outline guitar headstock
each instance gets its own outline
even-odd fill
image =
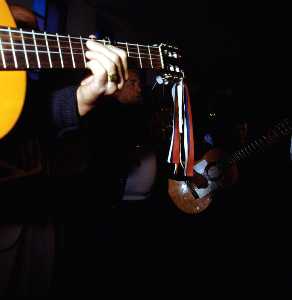
[[[179,81],[183,79],[184,77],[184,72],[182,68],[182,59],[181,50],[177,47],[170,45],[164,44],[160,44],[159,46],[162,59],[163,63],[163,68],[162,73],[159,79],[161,81],[160,82],[157,80],[159,84],[167,84],[171,81]]]

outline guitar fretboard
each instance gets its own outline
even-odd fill
[[[69,69],[82,69],[86,67],[86,61],[85,53],[87,49],[86,43],[90,38],[67,36],[43,32],[37,32],[33,30],[25,30],[0,26],[0,70],[14,70],[37,69],[50,69],[55,68],[60,69],[64,68]],[[157,69],[164,69],[160,46],[156,46],[142,45],[124,42],[116,42],[114,45],[124,50],[127,54],[129,63],[138,68]],[[94,40],[105,45],[113,44],[107,40]]]
[[[254,141],[247,144],[237,151],[233,153],[230,157],[219,162],[222,167],[227,167],[233,163],[238,162],[249,157],[251,155],[257,152],[263,151],[266,147],[274,143],[280,138],[288,135],[292,133],[291,125],[288,119],[284,119],[273,127],[274,128],[270,130],[269,134],[261,136],[260,138]]]

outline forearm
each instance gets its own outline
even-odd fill
[[[51,114],[52,121],[53,127],[57,134],[57,136],[62,136],[68,133],[80,130],[81,126],[81,118],[79,112],[77,100],[77,94],[76,96],[77,87],[73,86],[68,86],[68,87],[57,90],[52,93],[50,98]]]

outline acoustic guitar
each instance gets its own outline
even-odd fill
[[[13,128],[21,113],[24,103],[26,88],[26,74],[25,70],[34,69],[84,69],[86,66],[86,60],[85,55],[87,38],[65,35],[54,34],[32,30],[24,30],[15,28],[15,23],[8,7],[6,1],[0,0],[0,139],[4,137]],[[161,82],[166,84],[170,81],[180,80],[184,78],[184,74],[179,64],[181,56],[177,47],[164,44],[154,45],[142,45],[137,43],[117,42],[112,43],[110,40],[95,40],[106,45],[114,45],[126,51],[128,58],[129,66],[144,69],[152,69],[159,72]]]
[[[8,70],[4,72],[0,72],[0,139],[8,133],[12,128],[18,119],[22,110],[24,103],[26,88],[26,75],[25,71],[12,71]],[[14,20],[6,3],[6,1],[0,0],[0,25],[4,25],[12,27],[16,27]],[[11,69],[6,66],[11,64],[9,63],[4,65],[4,59],[6,62],[6,50],[5,39],[2,38],[3,33],[1,31],[0,36],[0,70],[5,69]]]
[[[220,190],[232,185],[238,181],[239,174],[238,169],[238,163],[248,158],[253,154],[264,150],[270,145],[280,140],[280,138],[288,135],[292,133],[292,127],[289,119],[283,119],[269,130],[268,133],[262,136],[258,139],[246,144],[241,148],[227,157],[222,150],[216,148],[209,151],[205,154],[201,160],[197,161],[194,165],[194,177],[180,181],[173,179],[168,179],[168,192],[173,203],[182,211],[188,214],[197,214],[205,210],[210,205],[213,196],[216,191]]]

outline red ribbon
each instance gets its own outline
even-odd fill
[[[173,95],[174,99],[173,130],[172,142],[171,147],[172,147],[171,152],[170,162],[176,165],[175,173],[177,170],[177,166],[181,163],[184,169],[184,176],[193,176],[194,154],[194,146],[193,123],[190,97],[188,88],[185,82],[181,82],[182,86],[182,89],[178,89],[178,84],[176,83],[174,87],[174,91]],[[183,126],[182,125],[183,132],[180,132],[179,127],[179,118],[180,116],[179,109],[183,110],[181,114],[182,118]],[[183,92],[180,98],[177,91]],[[184,156],[180,155],[183,148],[184,150]],[[179,99],[182,99],[183,103],[179,104]],[[182,156],[184,160],[182,163]]]

